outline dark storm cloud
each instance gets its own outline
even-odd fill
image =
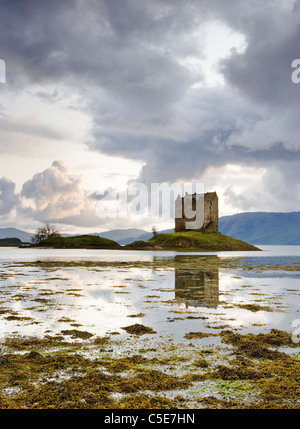
[[[293,178],[294,183],[299,180],[299,172],[298,167],[300,160],[300,150],[296,151],[289,150],[284,148],[283,144],[276,144],[268,150],[250,150],[242,146],[236,146],[222,150],[214,151],[212,145],[200,146],[195,142],[189,142],[182,151],[179,156],[174,150],[174,146],[171,141],[161,151],[158,149],[153,151],[153,156],[142,169],[140,176],[141,181],[148,183],[159,177],[161,181],[175,181],[182,178],[190,181],[197,177],[201,178],[203,173],[209,166],[220,167],[231,164],[234,164],[247,167],[265,167],[272,168],[275,175],[276,166],[282,168],[282,162],[297,164]],[[168,167],[166,170],[166,164],[165,153],[168,153],[167,161]]]
[[[300,54],[298,50],[300,24],[299,3],[255,0],[250,6],[247,1],[229,2],[214,1],[210,2],[200,1],[192,4],[199,6],[198,21],[186,16],[185,25],[189,33],[189,18],[193,25],[201,26],[201,21],[217,19],[244,34],[247,45],[242,53],[233,50],[230,56],[220,62],[220,68],[228,84],[227,90],[205,91],[188,91],[188,85],[182,85],[182,91],[177,91],[180,101],[170,99],[169,105],[167,94],[164,92],[165,110],[158,109],[157,116],[153,109],[144,115],[145,109],[133,115],[129,104],[125,113],[121,104],[117,109],[122,115],[110,122],[95,103],[93,112],[95,129],[94,141],[90,143],[91,147],[107,153],[145,160],[146,164],[139,179],[150,181],[155,180],[174,180],[175,176],[185,179],[204,173],[209,166],[221,166],[230,163],[245,165],[270,166],[280,158],[288,162],[296,162],[299,158],[299,144],[297,136],[299,132],[298,112],[300,97],[300,89],[291,82],[291,61]],[[173,12],[181,8],[166,2]],[[186,9],[191,11],[191,2],[186,2]],[[152,43],[158,43],[158,39],[152,34]],[[160,39],[161,49],[165,48],[164,40]],[[176,51],[172,51],[173,60],[176,61]],[[205,110],[200,103],[206,103]],[[174,32],[173,39],[178,40]],[[143,40],[149,43],[149,37]],[[187,124],[188,130],[183,132]],[[172,73],[168,74],[171,81]]]
[[[159,96],[160,104],[164,99],[173,101],[181,87],[190,85],[194,78],[168,53],[168,49],[180,51],[189,48],[185,41],[185,14],[189,24],[196,20],[179,1],[177,9],[168,11],[158,2],[148,2],[145,8],[142,2],[132,1],[103,0],[98,2],[67,0],[60,2],[30,0],[25,2],[3,2],[0,20],[0,35],[2,43],[2,55],[6,60],[10,69],[10,76],[17,84],[28,79],[32,82],[55,83],[55,79],[66,80],[73,84],[84,85],[90,84],[102,87],[119,98],[126,98],[126,103],[135,103],[138,99]],[[183,37],[182,42],[173,41],[174,32]],[[197,47],[193,45],[193,50],[197,52]]]
[[[280,1],[269,0],[265,1],[256,1],[243,11],[238,9],[239,15],[222,15],[230,25],[246,35],[247,47],[244,53],[234,53],[228,58],[222,62],[222,70],[228,82],[238,89],[248,97],[273,109],[281,108],[283,104],[288,105],[294,102],[299,102],[299,94],[292,82],[290,65],[299,53],[300,21],[300,2],[295,0],[294,6],[291,1]],[[238,19],[231,19],[235,16]]]
[[[298,139],[300,128],[298,117],[300,105],[300,88],[291,82],[291,61],[300,56],[299,40],[300,32],[300,1],[247,0],[163,0],[140,1],[136,0],[63,1],[57,2],[29,0],[27,1],[2,1],[0,21],[1,55],[7,62],[7,81],[11,88],[26,88],[27,83],[40,83],[53,89],[49,92],[39,91],[38,95],[54,102],[59,98],[59,85],[63,85],[81,96],[77,108],[91,115],[93,138],[86,143],[93,150],[130,159],[138,159],[145,162],[139,178],[144,181],[169,181],[190,179],[201,176],[210,166],[221,167],[230,164],[267,167],[275,174],[282,165],[295,165],[299,160],[300,147]],[[244,35],[247,47],[242,52],[234,50],[220,62],[219,67],[225,79],[225,87],[190,89],[194,84],[204,82],[203,70],[187,68],[187,58],[203,59],[203,25],[211,21],[217,21]],[[299,170],[292,168],[293,178],[285,175],[288,181],[296,178]],[[290,169],[284,167],[282,175]]]

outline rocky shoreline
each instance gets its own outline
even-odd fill
[[[47,335],[43,338],[7,338],[1,345],[0,368],[0,382],[1,386],[0,403],[1,409],[87,409],[157,408],[174,409],[210,408],[253,409],[299,408],[300,404],[299,382],[300,378],[299,346],[292,343],[290,333],[274,330],[267,334],[255,335],[241,335],[229,330],[223,330],[218,336],[220,342],[219,346],[201,342],[210,335],[200,332],[187,335],[188,342],[179,344],[153,339],[147,331],[143,332],[143,327],[139,326],[138,331],[132,333],[124,340],[127,345],[127,351],[117,357],[115,351],[118,347],[118,341],[112,336],[86,338],[83,332],[74,330],[68,337]],[[145,334],[149,340],[145,342]]]

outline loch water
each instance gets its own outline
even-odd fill
[[[139,323],[152,328],[160,338],[184,341],[186,332],[217,332],[223,329],[236,329],[242,332],[258,333],[276,329],[292,332],[300,319],[300,246],[260,246],[261,252],[215,252],[211,253],[152,251],[62,249],[0,248],[0,338],[13,335],[40,336],[59,333],[63,330],[75,328],[100,336],[112,334],[117,336],[128,335],[123,328],[134,323]],[[220,264],[206,267],[201,264],[197,268],[197,259],[204,257],[219,257]],[[229,259],[238,262],[230,267],[225,262]],[[182,261],[185,267],[177,268]],[[50,267],[44,262],[52,262]]]

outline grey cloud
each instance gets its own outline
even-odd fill
[[[300,10],[296,7],[289,9],[275,2],[268,2],[254,13],[254,8],[249,14],[248,21],[244,18],[245,26],[242,27],[247,36],[247,47],[244,53],[235,53],[222,62],[222,70],[227,80],[249,98],[275,110],[285,105],[289,105],[294,102],[299,103],[299,92],[291,80],[291,64],[294,59],[299,57],[300,15]],[[298,0],[295,5],[299,5]]]
[[[194,177],[202,177],[210,166],[221,167],[231,163],[239,165],[262,166],[270,167],[275,160],[283,160],[290,163],[299,161],[300,149],[283,140],[289,127],[286,126],[274,133],[274,127],[284,123],[278,120],[268,127],[267,119],[258,114],[252,104],[248,103],[238,96],[232,97],[230,91],[217,89],[197,90],[172,111],[173,116],[167,112],[158,118],[153,129],[145,119],[145,128],[140,130],[135,128],[124,130],[116,124],[106,127],[103,122],[102,129],[95,131],[94,141],[90,143],[90,147],[113,155],[145,160],[146,164],[142,169],[139,180],[144,182],[159,181],[174,181],[179,178],[190,180]],[[266,145],[262,140],[264,126],[268,131]],[[255,129],[258,123],[262,123],[262,128]],[[289,136],[293,135],[293,131],[289,131]]]
[[[259,184],[254,186],[251,182],[245,187],[242,193],[235,191],[232,187],[228,186],[225,190],[225,198],[232,206],[239,207],[241,211],[276,211],[280,212],[299,211],[300,201],[299,166],[299,154],[297,158],[293,163],[282,160],[278,160],[272,163],[266,171]]]
[[[250,4],[245,1],[222,2],[218,1],[207,2],[203,1],[197,2],[203,20],[219,19],[245,35],[247,43],[246,52],[240,53],[234,52],[220,63],[221,71],[229,85],[226,97],[220,89],[208,94],[204,91],[198,91],[195,96],[191,91],[182,92],[180,102],[171,102],[165,111],[145,117],[142,112],[135,117],[129,107],[129,114],[124,113],[122,106],[116,106],[120,115],[110,121],[95,104],[92,113],[94,117],[94,141],[89,143],[92,149],[126,157],[145,160],[147,162],[140,177],[146,180],[172,178],[174,174],[180,177],[188,177],[193,171],[196,176],[199,171],[203,173],[208,166],[225,165],[229,162],[260,165],[264,162],[267,167],[273,161],[282,156],[288,161],[292,161],[299,148],[297,137],[299,126],[295,116],[299,105],[298,89],[291,81],[291,60],[297,56],[299,21],[297,10],[287,6],[287,2],[262,1],[257,0]],[[190,10],[191,2],[186,2],[186,9]],[[169,1],[168,6],[173,9]],[[197,25],[201,23],[198,18]]]
[[[142,160],[146,163],[138,179],[146,182],[184,180],[202,176],[210,166],[221,168],[229,163],[240,165],[263,166],[270,172],[281,172],[283,182],[287,187],[292,179],[288,173],[290,164],[296,176],[297,170],[293,168],[299,160],[299,122],[296,117],[300,106],[300,87],[291,82],[291,61],[299,56],[300,16],[300,1],[247,0],[184,0],[155,0],[147,2],[132,0],[70,1],[54,2],[31,0],[4,2],[0,19],[0,33],[3,49],[3,58],[7,59],[8,83],[14,89],[29,83],[40,83],[49,88],[48,92],[37,91],[37,95],[54,102],[61,96],[52,88],[61,83],[81,96],[77,107],[91,116],[93,137],[87,144],[91,150],[126,158]],[[218,65],[225,79],[225,87],[212,89],[191,89],[192,85],[203,81],[202,70],[192,71],[185,66],[183,60],[190,56],[203,58],[202,33],[204,24],[213,20],[223,23],[244,34],[247,45],[244,52],[233,52]],[[22,196],[34,199],[42,215],[54,216],[59,202],[63,213],[61,219],[75,219],[81,211],[72,213],[71,198],[81,207],[75,194],[81,195],[80,184],[66,172],[53,165],[48,171],[40,173],[23,186]],[[45,195],[58,196],[54,203],[44,201]],[[272,166],[283,160],[282,171]],[[265,188],[273,192],[266,178]],[[59,195],[56,180],[64,195]]]
[[[16,208],[19,202],[19,198],[15,191],[15,183],[14,183],[10,180],[4,177],[0,179],[0,216],[10,213],[12,209]]]
[[[288,164],[298,164],[300,160],[300,150],[294,151],[285,149],[282,144],[275,145],[269,149],[259,150],[252,151],[242,146],[235,146],[230,148],[214,149],[213,145],[208,144],[204,147],[196,141],[183,145],[177,153],[174,152],[174,146],[172,142],[164,146],[163,154],[160,154],[159,150],[155,150],[145,166],[141,170],[139,180],[146,183],[161,181],[173,182],[178,179],[187,180],[200,179],[205,180],[205,175],[208,168],[212,166],[221,168],[230,164],[234,164],[249,167],[258,167],[272,168],[274,162],[280,160]],[[216,183],[218,183],[218,178],[216,175]]]
[[[4,49],[2,54],[7,60],[13,82],[17,85],[24,77],[24,81],[47,83],[59,79],[74,85],[82,86],[88,84],[102,87],[127,103],[143,107],[152,106],[156,95],[158,99],[155,105],[156,109],[160,104],[178,99],[177,93],[189,87],[196,77],[174,59],[172,51],[180,45],[178,36],[174,44],[174,35],[179,33],[183,35],[187,28],[183,25],[185,14],[188,24],[192,23],[192,15],[183,6],[172,8],[170,13],[162,13],[165,8],[160,2],[148,3],[147,7],[136,1],[123,2],[103,0],[99,2],[65,1],[58,4],[41,1],[31,0],[25,3],[16,2],[7,2],[1,14],[2,23],[0,33]]]
[[[58,131],[51,128],[42,124],[31,123],[27,120],[26,124],[25,121],[21,122],[17,121],[12,118],[7,117],[4,119],[0,119],[0,123],[1,131],[9,132],[14,133],[31,135],[51,139],[62,139],[62,135]]]

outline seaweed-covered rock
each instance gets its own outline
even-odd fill
[[[133,324],[135,325],[130,325],[126,327],[122,327],[125,331],[131,334],[138,335],[150,334],[154,334],[157,332],[150,327],[145,326],[140,324]]]

